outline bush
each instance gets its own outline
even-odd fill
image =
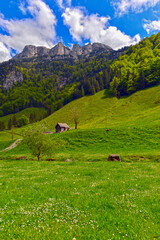
[[[18,119],[18,127],[21,127],[26,125],[29,124],[29,118],[27,116],[23,115]]]

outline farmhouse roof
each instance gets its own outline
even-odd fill
[[[62,128],[71,128],[65,123],[57,123],[56,127],[58,125]]]

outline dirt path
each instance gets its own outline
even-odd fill
[[[8,147],[0,151],[1,152],[8,151],[14,148],[18,145],[19,145],[22,140],[23,139],[17,139],[15,142]]]

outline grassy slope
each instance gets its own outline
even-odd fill
[[[51,127],[53,130],[57,122],[67,122],[73,129],[74,125],[72,118],[71,109],[75,108],[79,109],[81,114],[80,123],[78,127],[82,129],[95,128],[110,128],[115,127],[138,126],[160,125],[160,86],[150,88],[143,91],[140,91],[126,98],[122,98],[120,99],[107,97],[107,91],[102,91],[98,93],[93,96],[84,97],[80,99],[74,101],[65,106],[64,107],[47,118],[45,120]]]
[[[140,160],[144,160],[143,157],[148,160],[150,159],[159,160],[160,158],[160,143],[159,139],[160,133],[160,86],[159,86],[138,92],[126,98],[120,99],[107,97],[107,92],[102,91],[93,96],[85,97],[72,102],[67,105],[47,118],[45,120],[53,131],[57,122],[67,122],[74,129],[74,124],[70,113],[73,108],[77,107],[81,111],[81,116],[78,130],[71,130],[65,133],[48,136],[55,140],[58,138],[62,138],[65,142],[65,147],[59,148],[55,153],[54,151],[51,157],[63,160],[67,158],[82,160],[105,160],[110,153],[118,153],[122,155],[123,159],[128,160],[133,159]],[[17,148],[5,153],[0,153],[0,157],[15,157],[23,155],[31,156],[28,150],[25,146],[21,145],[17,147]],[[107,132],[108,127],[112,131]],[[20,128],[18,131],[22,131]]]

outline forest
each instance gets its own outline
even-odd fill
[[[24,109],[32,107],[45,108],[48,116],[73,100],[88,95],[93,95],[101,90],[106,89],[110,90],[110,94],[119,98],[129,95],[137,91],[160,84],[160,33],[153,35],[149,38],[143,39],[140,43],[130,47],[126,51],[122,51],[117,59],[112,58],[106,54],[102,54],[89,58],[82,59],[78,61],[69,60],[53,61],[48,61],[38,58],[19,60],[13,60],[0,64],[0,71],[1,87],[0,92],[0,117],[13,113],[16,113]],[[7,91],[2,86],[2,80],[6,73],[13,68],[15,68],[23,73],[23,82],[19,82]]]

